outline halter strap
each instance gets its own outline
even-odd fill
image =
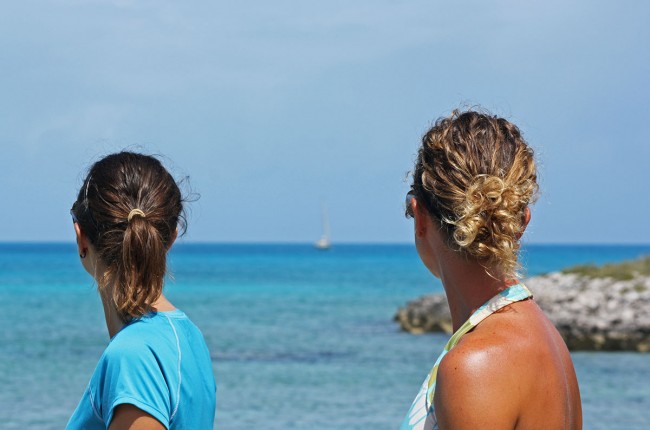
[[[532,297],[532,293],[521,283],[509,287],[493,297],[475,311],[469,318],[451,337],[445,346],[442,352],[436,361],[429,375],[427,394],[427,398],[429,405],[433,405],[433,396],[435,391],[435,387],[438,367],[443,358],[460,340],[465,334],[474,328],[482,321],[490,315],[509,305]]]

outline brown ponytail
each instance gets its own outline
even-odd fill
[[[156,158],[131,152],[123,152],[107,156],[92,166],[73,207],[80,226],[89,238],[105,268],[98,278],[100,292],[113,303],[121,319],[126,322],[152,311],[152,305],[161,296],[166,269],[166,252],[175,238],[178,227],[185,228],[182,200],[180,189],[172,177]]]

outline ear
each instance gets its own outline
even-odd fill
[[[81,229],[78,223],[74,222],[74,227],[76,236],[76,240],[78,247],[78,253],[81,257],[81,255],[86,255],[90,246],[90,241],[86,235]]]
[[[420,238],[426,236],[430,221],[429,215],[424,207],[418,204],[417,199],[413,198],[411,202],[411,207],[413,211],[414,221],[415,235]]]

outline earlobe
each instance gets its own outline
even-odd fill
[[[82,259],[86,258],[88,250],[88,240],[86,236],[81,229],[78,223],[74,222],[74,227],[75,231],[79,257]]]

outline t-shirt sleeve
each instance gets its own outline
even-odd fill
[[[167,428],[169,428],[170,414],[170,394],[168,385],[163,372],[153,351],[143,344],[127,344],[123,345],[112,345],[107,349],[102,361],[101,380],[97,386],[101,404],[102,418],[108,429],[116,407],[122,404],[131,404],[156,418]]]

